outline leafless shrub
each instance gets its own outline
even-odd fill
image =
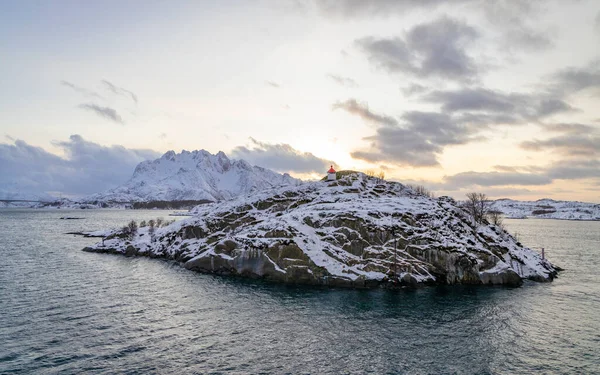
[[[495,210],[488,210],[487,217],[487,219],[490,223],[499,227],[504,230],[503,217],[502,212]]]
[[[480,224],[484,223],[488,214],[490,210],[490,202],[485,194],[473,192],[466,194],[467,200],[463,203],[463,207],[471,216],[475,224]]]
[[[151,240],[151,242],[154,242],[155,236],[154,238],[155,230],[155,226],[156,224],[154,219],[152,219],[148,221],[148,232],[150,236]]]
[[[122,228],[122,232],[128,236],[129,238],[130,239],[134,239],[133,238],[137,232],[138,228],[137,222],[135,220],[131,220],[127,225]]]
[[[423,196],[431,198],[435,198],[435,194],[422,185],[406,185],[410,188],[417,194]]]

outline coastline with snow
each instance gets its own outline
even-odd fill
[[[85,251],[176,260],[188,269],[200,272],[257,278],[286,283],[364,288],[398,284],[404,286],[447,284],[469,284],[520,285],[524,279],[539,281],[552,281],[558,270],[536,252],[524,246],[501,228],[490,224],[475,225],[469,216],[453,199],[446,197],[435,199],[423,196],[399,183],[382,181],[357,172],[335,181],[322,181],[270,189],[223,202],[198,206],[191,211],[194,216],[159,229],[140,228],[134,235],[112,230],[101,242],[84,249]]]
[[[520,201],[509,199],[500,199],[491,202],[490,209],[498,211],[505,215],[507,218],[518,219],[534,218],[564,220],[595,221],[600,220],[600,204],[572,201],[560,201],[549,199],[542,199],[535,201]]]

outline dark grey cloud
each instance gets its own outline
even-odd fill
[[[481,72],[473,58],[467,54],[466,48],[479,37],[479,32],[474,28],[461,21],[446,17],[442,17],[431,22],[417,25],[408,31],[404,37],[385,38],[367,37],[355,41],[356,45],[365,53],[369,61],[377,67],[390,73],[398,73],[413,74],[422,78],[435,77],[466,82],[474,81]]]
[[[600,178],[600,127],[575,123],[544,124],[544,128],[554,136],[544,139],[535,139],[521,143],[520,147],[526,150],[540,152],[546,152],[560,158],[544,168],[544,173],[552,179],[575,179]]]
[[[76,85],[70,82],[64,80],[59,83],[62,85],[70,88],[76,92],[84,96],[85,97],[102,99],[102,96],[97,93],[93,91]]]
[[[600,135],[592,133],[585,134],[587,133],[568,133],[542,140],[537,139],[530,141],[525,141],[520,144],[521,148],[532,151],[552,151],[552,152],[567,156],[586,157],[600,157]]]
[[[512,124],[521,122],[536,121],[555,114],[573,111],[576,110],[563,100],[549,96],[545,93],[535,94],[508,93],[482,88],[464,88],[456,90],[433,91],[422,98],[426,102],[440,104],[443,111],[448,112],[470,112],[466,117],[475,120],[475,114],[485,113],[489,116],[493,115],[501,123],[508,123]],[[504,116],[503,119],[496,116]],[[480,119],[485,122],[484,118]]]
[[[130,98],[134,101],[137,106],[138,103],[138,99],[137,95],[133,92],[124,88],[120,87],[117,86],[110,82],[106,80],[101,80],[102,84],[110,91],[114,94],[119,95],[125,96]]]
[[[545,124],[542,128],[553,134],[557,134],[545,139],[536,139],[525,141],[520,144],[521,148],[532,151],[541,151],[552,152],[553,154],[565,156],[572,158],[592,160],[596,158],[600,158],[600,127],[577,123],[558,123],[556,124]]]
[[[587,91],[595,95],[600,95],[600,59],[592,62],[588,65],[583,67],[569,67],[561,70],[547,77],[547,83],[545,83],[546,88],[556,94],[554,95],[566,96],[582,92]]]
[[[80,105],[77,107],[94,113],[101,117],[112,121],[117,123],[124,124],[124,122],[122,118],[115,109],[108,107],[103,107],[93,103],[85,103]]]
[[[398,121],[394,118],[389,116],[383,115],[378,114],[370,110],[367,103],[363,102],[359,102],[355,99],[349,99],[343,102],[338,102],[332,105],[333,110],[339,109],[343,109],[349,113],[357,116],[368,122],[372,123],[376,125],[397,125]]]
[[[275,88],[280,88],[281,86],[281,85],[275,82],[271,81],[266,81],[265,83],[269,86]]]
[[[379,127],[374,135],[364,139],[370,142],[370,148],[366,150],[358,150],[351,153],[351,157],[374,163],[381,162],[393,163],[399,165],[408,165],[418,167],[432,167],[440,165],[437,158],[443,151],[444,147],[448,146],[465,144],[475,140],[474,131],[454,121],[452,117],[446,114],[431,112],[410,111],[401,115],[402,123],[397,125],[392,124]]]
[[[160,153],[152,150],[130,149],[118,145],[108,146],[103,146],[96,143],[87,141],[78,135],[72,135],[68,141],[52,142],[56,146],[63,150],[65,157],[61,157],[51,153],[40,147],[32,146],[21,140],[17,140],[10,143],[0,143],[0,190],[21,192],[33,194],[49,193],[80,196],[98,192],[115,187],[125,182],[132,174],[135,167],[139,162],[160,157]]]
[[[554,179],[562,179],[571,180],[595,178],[600,178],[600,160],[594,159],[590,159],[586,160],[564,160],[554,163],[547,168],[547,175]]]
[[[251,137],[249,147],[243,146],[238,146],[233,149],[231,154],[233,158],[244,159],[252,164],[271,169],[279,172],[316,173],[324,173],[333,162],[316,156],[311,153],[298,151],[288,144],[271,144],[258,141]]]
[[[326,76],[338,84],[345,87],[354,88],[358,87],[358,86],[357,82],[352,79],[348,77],[345,77],[333,74],[329,74]]]

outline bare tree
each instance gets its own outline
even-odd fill
[[[382,170],[381,169],[377,175],[377,177],[379,182],[383,182],[385,178],[385,172]]]
[[[431,198],[435,198],[435,197],[434,193],[427,189],[425,186],[421,185],[406,185],[410,188],[417,194],[423,196],[425,196]]]
[[[366,171],[365,174],[369,177],[374,177],[375,175],[375,171],[372,169],[370,169]]]
[[[155,239],[154,235],[155,233],[155,224],[156,224],[154,219],[152,219],[148,221],[148,232],[152,243]]]
[[[164,218],[157,218],[155,222],[156,226],[156,227],[160,228],[162,225],[164,220],[162,219]]]
[[[489,212],[490,204],[489,200],[485,194],[473,192],[466,194],[467,199],[463,205],[464,209],[472,216],[474,223],[478,224],[482,224],[485,220]]]
[[[488,210],[487,217],[488,221],[492,224],[504,229],[502,212],[501,212],[497,210]]]
[[[133,238],[137,232],[138,228],[137,222],[134,220],[132,220],[132,221],[128,223],[126,228],[127,228],[129,237],[130,239],[134,239]]]

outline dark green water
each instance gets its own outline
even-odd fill
[[[186,271],[173,262],[87,253],[79,250],[93,240],[62,234],[69,231],[122,225],[132,218],[146,219],[167,213],[152,211],[48,211],[0,209],[0,373],[47,374],[172,373],[292,373],[331,374],[350,373],[466,374],[507,373],[594,373],[600,371],[600,222],[576,222],[545,220],[506,220],[509,230],[530,246],[545,247],[551,260],[566,269],[555,282],[548,284],[526,283],[522,288],[462,287],[426,288],[410,291],[357,291],[290,287],[209,276]],[[62,216],[81,216],[85,220],[58,220]]]

